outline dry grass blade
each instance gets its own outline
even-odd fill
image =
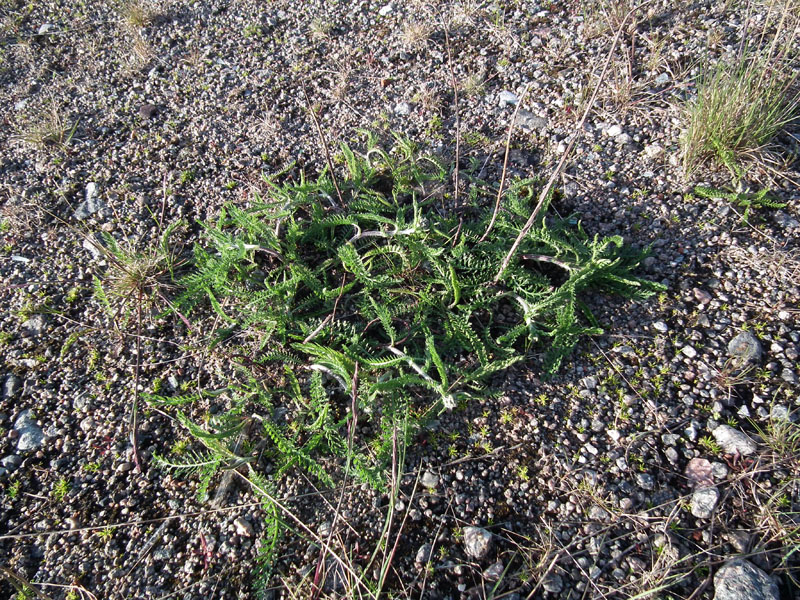
[[[511,140],[514,127],[520,109],[529,89],[530,84],[526,84],[522,94],[518,101],[509,126],[505,149],[503,167],[494,209],[489,223],[486,230],[483,235],[478,242],[483,242],[489,234],[493,228],[498,214],[502,198],[507,171]]]
[[[626,24],[633,14],[654,1],[647,0],[629,11],[618,28],[606,58],[606,60],[592,95],[582,116],[575,129],[576,133],[572,138],[559,162],[541,193],[537,204],[509,251],[503,260],[500,268],[493,282],[498,282],[506,270],[523,239],[527,236],[534,224],[538,215],[548,198],[557,178],[562,171],[583,129],[584,124],[594,105],[615,51]]]
[[[344,201],[335,173],[328,145],[321,128],[315,109],[311,104],[306,90],[304,86],[303,91],[305,97],[308,110],[316,129],[321,145],[322,145],[326,161],[332,181],[338,196],[339,204],[337,205],[335,201],[331,200],[335,208],[340,208],[344,206]]]

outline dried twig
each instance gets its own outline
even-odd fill
[[[507,168],[510,150],[510,145],[514,126],[516,122],[519,110],[528,91],[530,84],[526,84],[521,96],[518,101],[509,126],[505,149],[504,160],[500,183],[495,205],[489,225],[483,235],[478,241],[483,242],[493,228],[498,214],[501,200],[504,189],[504,185],[507,172]]]
[[[333,203],[336,208],[340,208],[344,206],[344,201],[335,173],[329,149],[314,109],[310,102],[306,89],[303,86],[303,90],[309,112],[316,129],[321,142],[332,181],[337,193],[339,201],[338,205],[333,201]]]
[[[545,187],[540,194],[539,201],[505,257],[498,272],[493,282],[498,283],[504,273],[522,241],[526,237],[533,226],[538,215],[550,194],[557,178],[562,171],[583,129],[584,124],[593,107],[609,67],[623,30],[629,19],[633,14],[645,6],[653,2],[653,0],[647,0],[629,11],[619,26],[607,55],[606,60],[592,95],[584,112],[576,128],[576,132],[569,143],[556,168],[551,175]]]

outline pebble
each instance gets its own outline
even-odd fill
[[[605,134],[610,137],[616,137],[622,134],[622,130],[621,126],[614,124],[616,125],[612,125],[605,130]]]
[[[4,382],[2,391],[4,399],[15,399],[22,389],[22,382],[20,378],[14,375],[9,375]]]
[[[395,105],[394,109],[394,113],[401,116],[408,116],[411,112],[411,105],[407,102],[400,102]]]
[[[378,13],[381,17],[385,17],[390,15],[393,12],[394,8],[392,4],[390,4],[392,3],[384,5],[381,9],[379,9]]]
[[[731,340],[727,347],[729,355],[737,361],[741,367],[749,363],[758,363],[762,355],[762,349],[759,341],[750,331],[743,331]]]
[[[483,577],[488,581],[495,582],[500,580],[503,575],[504,571],[504,564],[501,560],[494,563],[483,572]]]
[[[695,348],[689,345],[685,345],[681,350],[682,354],[683,354],[689,358],[694,358],[697,356],[697,352]]]
[[[531,112],[523,109],[520,109],[517,115],[516,122],[521,128],[524,131],[528,132],[543,131],[547,129],[549,123],[546,118],[538,116]]]
[[[714,576],[714,600],[779,600],[780,595],[777,585],[768,575],[748,561],[741,559],[734,559],[724,564]]]
[[[692,496],[690,509],[692,515],[698,518],[705,519],[709,518],[713,513],[719,498],[719,492],[716,487],[708,487],[696,490]]]
[[[33,337],[40,337],[44,330],[46,325],[46,319],[44,315],[34,315],[22,324],[22,328],[27,335]]]
[[[79,204],[74,213],[74,217],[79,220],[84,220],[106,208],[106,205],[97,196],[97,184],[94,182],[90,182],[86,184],[85,193],[85,200]]]
[[[498,97],[499,107],[511,106],[515,106],[519,103],[519,99],[517,95],[512,92],[507,90],[504,90],[499,93]]]
[[[156,106],[152,104],[144,104],[139,108],[138,113],[142,119],[149,120],[156,116],[158,110]]]
[[[667,325],[664,321],[657,321],[653,323],[653,328],[660,333],[666,333],[670,330],[669,329]]]
[[[655,159],[661,157],[664,153],[664,148],[657,144],[653,144],[645,147],[644,151],[646,156],[651,159]]]
[[[641,488],[645,490],[653,490],[655,485],[655,481],[652,475],[648,473],[637,473],[635,478],[637,485]]]
[[[254,535],[254,530],[252,525],[249,521],[242,517],[238,517],[238,518],[234,520],[234,525],[236,533],[240,536],[249,538]]]
[[[714,429],[712,433],[718,444],[722,447],[723,451],[729,454],[738,454],[744,456],[752,454],[756,451],[757,447],[755,442],[744,433],[735,429],[729,425],[721,424]]]
[[[19,435],[17,442],[17,452],[25,452],[37,449],[41,446],[44,439],[44,434],[41,428],[37,425],[32,412],[29,408],[19,414],[14,424],[14,429]]]
[[[422,476],[420,482],[424,488],[429,489],[434,489],[438,486],[439,480],[439,476],[427,469]]]
[[[82,247],[88,251],[94,260],[97,260],[102,257],[103,253],[101,249],[102,245],[101,244],[96,236],[88,236],[83,238]]]
[[[475,560],[482,560],[489,554],[492,544],[492,534],[483,528],[477,527],[469,526],[464,528],[463,542],[467,556]]]
[[[774,404],[770,409],[770,419],[775,420],[784,420],[792,422],[796,420],[796,416],[795,413],[790,413],[789,409],[786,405],[780,404]]]
[[[418,566],[426,565],[430,559],[432,555],[433,550],[433,546],[429,543],[424,543],[418,550],[415,556],[415,564]]]
[[[12,472],[18,468],[22,462],[22,458],[20,456],[12,454],[4,457],[0,462],[5,469],[9,472]]]
[[[542,579],[542,586],[544,590],[550,593],[555,594],[559,594],[563,589],[563,581],[560,575],[556,573],[549,573]]]

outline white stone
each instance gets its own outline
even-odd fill
[[[384,6],[379,10],[379,14],[380,16],[385,17],[389,15],[393,12],[394,9],[392,4],[391,3]]]
[[[518,104],[519,100],[518,96],[512,92],[507,90],[502,90],[499,94],[498,98],[500,107],[511,106],[515,106]]]
[[[411,107],[409,103],[405,102],[400,102],[395,105],[394,110],[395,114],[403,116],[409,115],[411,111]]]
[[[615,137],[619,136],[622,132],[622,128],[618,125],[614,124],[616,125],[612,125],[605,130],[605,134],[610,137]]]
[[[695,358],[697,355],[697,351],[691,346],[687,345],[682,348],[681,352],[686,356],[689,358]]]
[[[481,560],[487,556],[491,548],[492,538],[492,534],[483,528],[475,527],[464,527],[464,535],[463,540],[466,553],[470,558],[477,560]]]
[[[252,537],[254,533],[253,527],[250,522],[243,518],[239,516],[234,522],[236,532],[239,536],[246,537]]]
[[[657,144],[652,144],[645,147],[644,151],[647,156],[652,159],[657,158],[664,154],[664,149],[661,145]]]
[[[692,515],[698,518],[705,519],[709,518],[713,513],[719,498],[719,492],[716,487],[707,487],[696,490],[692,495],[690,511]]]
[[[757,448],[756,443],[744,433],[724,424],[715,428],[711,433],[722,448],[724,452],[731,454],[748,455],[753,454]]]

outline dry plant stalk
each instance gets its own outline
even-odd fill
[[[505,257],[493,283],[498,283],[513,257],[522,241],[530,231],[536,219],[551,191],[557,178],[561,173],[579,137],[585,122],[595,103],[601,86],[604,80],[620,38],[628,21],[633,14],[654,0],[648,0],[630,10],[620,24],[617,30],[598,81],[587,106],[576,128],[576,132],[569,143],[556,168],[551,175],[545,187],[542,191],[536,206]]]

